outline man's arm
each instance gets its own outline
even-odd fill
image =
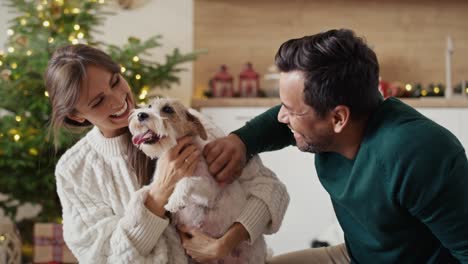
[[[251,120],[245,125],[239,129],[233,132],[229,135],[215,140],[206,145],[204,149],[204,154],[209,166],[210,173],[215,176],[219,182],[232,182],[232,180],[239,176],[246,163],[248,158],[260,152],[276,150],[283,148],[289,145],[295,144],[294,138],[290,130],[287,125],[281,123],[276,119],[281,106],[275,106]]]
[[[249,121],[242,127],[232,132],[240,138],[246,147],[246,154],[249,158],[254,155],[263,152],[281,149],[287,146],[295,144],[295,141],[293,135],[287,125],[279,122],[277,118],[281,105],[273,107],[260,115]]]

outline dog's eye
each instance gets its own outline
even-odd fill
[[[152,107],[151,103],[149,106],[148,104],[148,108],[151,108]]]
[[[167,106],[167,105],[163,107],[162,110],[165,114],[166,113],[170,114],[174,113],[174,109],[170,106]]]

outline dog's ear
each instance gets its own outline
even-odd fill
[[[199,119],[187,111],[186,112],[187,120],[192,123],[196,132],[197,132],[201,139],[205,140],[208,138],[205,129]]]

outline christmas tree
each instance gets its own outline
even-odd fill
[[[43,79],[43,74],[49,59],[54,50],[66,44],[84,43],[98,47],[106,51],[121,65],[121,73],[127,79],[137,98],[144,101],[149,89],[156,86],[169,88],[171,84],[178,82],[177,73],[183,69],[179,68],[179,64],[196,59],[196,53],[182,54],[176,49],[166,56],[166,63],[160,63],[145,59],[152,48],[160,46],[161,36],[156,36],[144,41],[130,36],[128,43],[120,47],[96,41],[93,37],[97,26],[103,23],[105,16],[111,14],[103,10],[104,0],[9,0],[6,5],[16,15],[10,22],[8,32],[9,36],[4,50],[0,53],[0,192],[11,197],[0,201],[0,206],[9,216],[14,216],[15,204],[29,202],[40,204],[43,209],[39,216],[33,221],[57,221],[61,213],[55,190],[54,169],[57,159],[77,138],[67,134],[60,137],[58,150],[54,149],[53,140],[48,138],[48,125],[50,108]]]

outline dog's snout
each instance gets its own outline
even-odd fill
[[[139,121],[143,121],[149,118],[149,115],[147,113],[141,112],[137,114],[137,116]]]

